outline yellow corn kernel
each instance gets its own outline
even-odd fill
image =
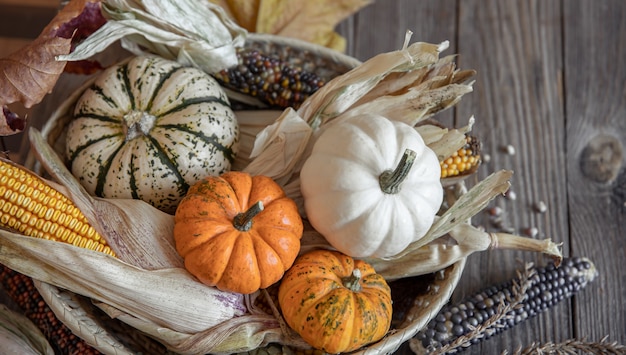
[[[0,159],[0,227],[5,227],[29,236],[69,243],[85,248],[102,252],[114,256],[115,254],[100,235],[93,228],[79,209],[63,194],[46,184],[44,180],[30,172],[6,161]]]
[[[478,140],[475,137],[467,135],[466,138],[466,144],[461,148],[449,157],[440,162],[441,172],[441,178],[448,178],[473,173],[481,161],[480,156],[480,148]]]

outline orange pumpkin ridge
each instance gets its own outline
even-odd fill
[[[335,251],[323,250],[316,250],[300,256],[284,276],[279,288],[279,304],[287,324],[312,346],[329,353],[336,353],[352,351],[382,338],[387,332],[391,323],[392,312],[390,288],[381,276],[368,264]],[[355,287],[350,287],[349,282],[356,282]]]
[[[203,283],[228,291],[242,293],[252,293],[261,288],[266,288],[280,280],[285,272],[293,263],[300,249],[300,241],[304,227],[295,202],[287,197],[281,187],[270,178],[263,176],[252,176],[244,172],[232,171],[217,177],[208,177],[190,188],[188,194],[180,203],[175,215],[174,236],[177,250],[185,260],[185,268]],[[262,210],[250,210],[251,206],[263,206]]]

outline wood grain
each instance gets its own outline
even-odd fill
[[[512,1],[484,0],[440,2],[434,1],[407,1],[379,2],[362,11],[340,29],[348,36],[350,54],[364,60],[380,52],[396,49],[398,40],[407,28],[415,32],[413,40],[435,42],[450,38],[452,52],[459,54],[458,63],[462,69],[477,69],[475,92],[465,97],[455,110],[454,118],[458,125],[474,114],[477,120],[474,132],[482,139],[484,152],[492,158],[479,171],[480,178],[498,169],[513,169],[512,189],[517,199],[497,198],[490,206],[503,208],[502,223],[497,225],[488,213],[481,214],[473,221],[489,230],[511,229],[516,234],[525,234],[530,226],[540,231],[536,238],[549,238],[562,243],[564,256],[587,256],[598,265],[601,277],[570,302],[564,302],[549,311],[470,349],[469,354],[496,354],[539,342],[557,342],[576,337],[598,342],[605,334],[612,340],[624,343],[626,278],[620,268],[626,246],[624,234],[625,187],[626,179],[623,166],[626,116],[624,112],[626,74],[617,58],[624,58],[626,5],[618,1],[599,4],[585,1],[568,1],[566,7],[555,1]],[[545,263],[544,258],[535,254],[504,251],[492,251],[470,256],[462,281],[452,298],[458,299],[481,288],[511,278],[523,262]],[[535,207],[538,202],[545,202],[547,210],[540,214]],[[505,154],[504,149],[508,144],[515,148],[515,155]]]
[[[16,37],[28,39],[33,39],[37,37],[45,26],[54,17],[57,12],[58,7],[50,7],[30,6],[26,4],[4,5],[0,3],[0,37]]]
[[[476,133],[483,141],[484,152],[492,158],[479,172],[479,177],[503,168],[514,171],[511,189],[516,195],[516,199],[497,198],[491,205],[502,209],[502,226],[494,222],[495,217],[485,214],[474,220],[489,230],[510,229],[512,233],[524,235],[525,229],[535,227],[539,232],[536,238],[550,238],[557,242],[564,242],[563,253],[569,256],[568,223],[566,211],[567,199],[565,168],[565,121],[563,113],[561,12],[560,3],[552,1],[508,1],[460,1],[459,38],[460,61],[463,67],[475,68],[478,72],[475,92],[460,105],[458,111],[460,115],[474,114],[477,118]],[[525,346],[535,341],[560,341],[572,337],[572,311],[566,302],[544,314],[529,320],[512,330],[475,347],[471,353],[482,354]],[[523,262],[533,261],[541,265],[544,261],[541,255],[506,251],[495,251],[472,256],[468,266],[465,282],[457,291],[461,294],[511,278]],[[533,207],[543,201],[547,207],[546,213],[537,213]],[[508,154],[505,148],[510,145],[516,154]]]
[[[457,0],[421,1],[400,0],[402,1],[375,1],[348,20],[350,26],[343,25],[339,29],[348,39],[347,53],[363,61],[368,59],[380,53],[398,50],[402,48],[407,30],[413,31],[412,42],[419,42],[440,43],[444,41],[450,41],[450,48],[442,54],[447,55],[456,53],[456,24],[455,24],[457,4]],[[439,119],[444,123],[453,124],[453,110],[441,112]]]
[[[619,58],[626,58],[626,7],[622,1],[606,1],[599,4],[576,0],[564,8],[564,64],[566,102],[565,106],[567,143],[566,150],[568,158],[567,173],[569,220],[571,231],[571,249],[579,254],[586,254],[595,261],[601,276],[594,287],[586,295],[575,300],[576,316],[575,332],[578,336],[596,339],[609,335],[612,340],[626,342],[626,274],[623,267],[626,254],[626,175],[624,150],[626,145],[626,69]],[[601,172],[613,170],[614,176]]]

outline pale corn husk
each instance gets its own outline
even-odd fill
[[[222,8],[207,1],[171,0],[105,0],[101,2],[103,13],[107,21],[103,26],[78,45],[72,53],[60,57],[57,59],[70,61],[87,59],[105,50],[116,41],[120,40],[124,48],[137,55],[148,53],[157,54],[164,58],[200,68],[209,73],[214,73],[237,64],[235,48],[243,46],[247,31],[234,23],[226,14]]]
[[[470,132],[475,121],[473,115],[468,121],[468,125],[457,129],[442,127],[440,125],[428,124],[422,124],[415,127],[416,131],[421,135],[425,143],[430,149],[434,151],[440,162],[451,156],[455,152],[459,150],[465,144],[466,134]]]
[[[2,344],[2,354],[9,354],[32,355],[54,355],[54,351],[40,330],[27,318],[23,315],[11,310],[5,304],[0,304],[0,344]]]
[[[544,253],[558,260],[562,257],[558,246],[549,239],[538,240],[505,233],[487,233],[476,228],[470,224],[470,218],[482,210],[495,197],[502,194],[508,189],[511,172],[503,170],[489,176],[468,191],[464,190],[464,185],[458,185],[462,188],[460,192],[456,189],[446,189],[449,207],[437,217],[431,228],[423,238],[411,244],[401,253],[391,258],[366,258],[365,260],[373,266],[379,274],[383,275],[387,280],[392,280],[437,272],[442,269],[462,260],[473,253],[496,249],[510,249]],[[307,228],[302,240],[302,250],[307,251],[320,248],[333,249],[323,236],[311,228]]]
[[[174,329],[184,332],[198,332],[208,329],[234,317],[243,315],[246,310],[243,295],[225,292],[201,284],[183,268],[173,268],[154,270],[146,270],[126,263],[102,253],[48,240],[28,237],[0,229],[1,262],[12,269],[38,280],[81,294],[108,304],[122,311],[153,322],[161,327]]]
[[[414,126],[441,111],[452,106],[460,100],[462,96],[472,91],[472,83],[465,82],[474,72],[456,70],[450,56],[439,60],[439,52],[447,48],[447,42],[437,45],[425,43],[408,44],[408,34],[404,49],[378,55],[329,82],[303,103],[297,111],[286,110],[275,124],[268,126],[257,136],[251,156],[252,162],[243,170],[252,174],[260,174],[272,177],[284,188],[288,196],[296,201],[300,208],[304,212],[298,174],[302,164],[307,158],[318,135],[329,124],[364,112],[382,115],[392,120],[398,120]],[[452,130],[431,142],[441,160],[464,144],[464,138],[460,130]]]

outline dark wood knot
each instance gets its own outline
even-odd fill
[[[592,180],[599,183],[611,183],[617,178],[623,163],[623,150],[622,143],[615,137],[610,135],[602,134],[591,139],[581,153],[580,161],[580,165],[583,175]]]

